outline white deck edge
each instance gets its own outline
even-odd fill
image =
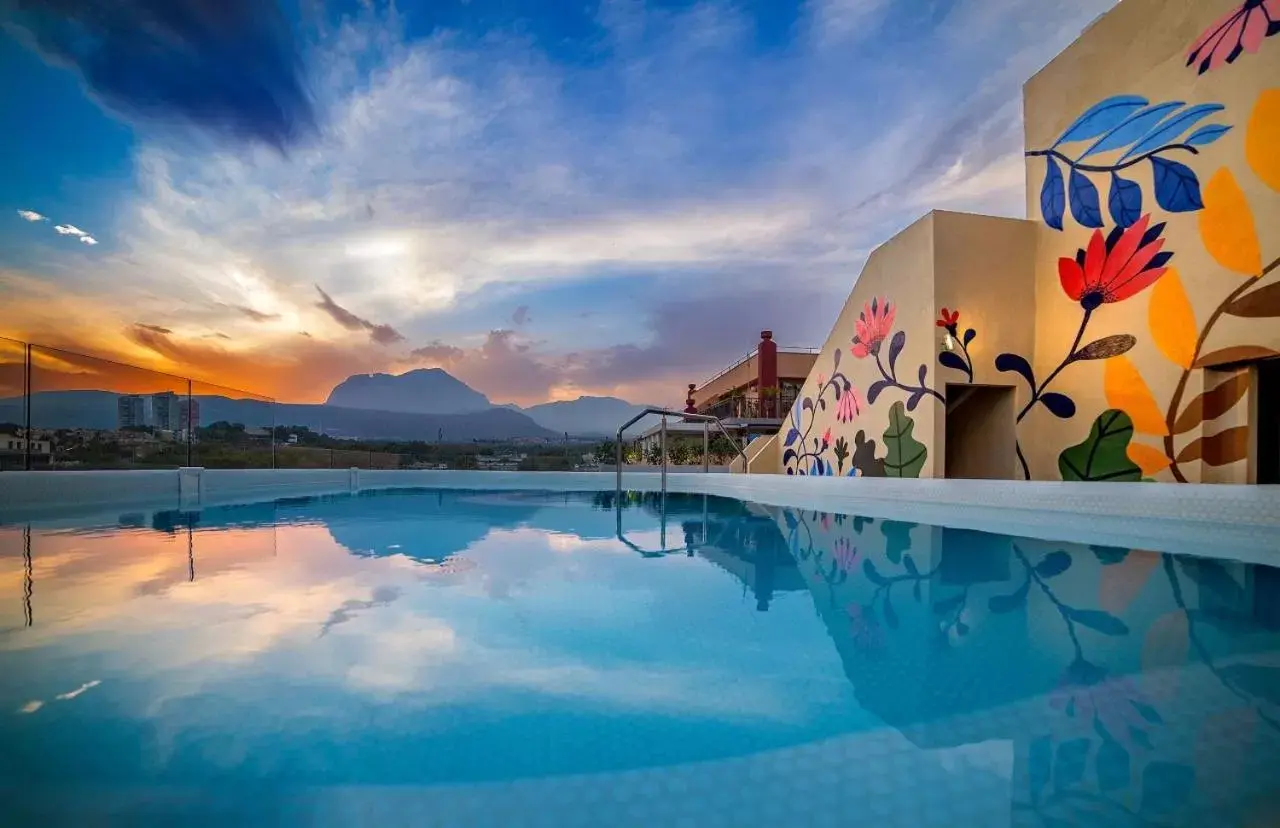
[[[1184,484],[863,479],[685,473],[668,475],[669,492],[728,496],[772,506],[861,515],[1073,543],[1105,545],[1280,565],[1280,486]],[[107,519],[124,511],[179,509],[308,495],[399,488],[571,491],[612,491],[616,481],[613,473],[547,472],[321,470],[180,470],[156,471],[0,472],[0,523],[59,522],[59,518],[97,516]],[[626,472],[623,485],[629,490],[658,491],[660,474]]]

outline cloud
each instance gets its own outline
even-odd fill
[[[233,309],[248,318],[256,322],[266,322],[279,320],[282,316],[278,313],[268,313],[260,311],[241,305],[234,305]]]
[[[78,237],[82,237],[88,235],[87,233],[79,228],[69,224],[59,224],[54,227],[54,230],[60,235],[69,235]]]
[[[529,310],[529,305],[520,305],[514,311],[511,318],[512,323],[518,327],[523,325],[530,321]]]
[[[322,289],[316,284],[316,289],[321,295],[321,301],[315,305],[322,310],[341,326],[348,330],[364,330],[369,332],[372,341],[381,345],[390,345],[403,341],[405,337],[389,325],[374,323],[355,314],[339,305]]]
[[[21,218],[29,222],[33,222],[48,221],[49,219],[41,214],[30,210],[18,209],[17,213]]]
[[[154,325],[140,323],[136,323],[135,327],[158,334],[167,335],[174,333],[171,329]]]
[[[114,0],[106,4],[92,0],[61,0],[55,3],[8,2],[0,3],[9,10],[8,22],[51,63],[76,70],[89,90],[108,107],[130,118],[155,122],[181,119],[205,130],[279,148],[288,147],[315,130],[316,118],[312,101],[304,85],[302,66],[289,25],[274,2],[255,0]]]

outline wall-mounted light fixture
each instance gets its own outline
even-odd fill
[[[955,346],[954,339],[949,331],[944,331],[943,342],[943,346],[946,351],[953,351]]]

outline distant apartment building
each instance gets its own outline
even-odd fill
[[[11,434],[0,434],[0,469],[11,470],[26,468],[28,450],[28,440],[24,437]],[[30,451],[31,463],[33,467],[42,467],[49,465],[52,455],[52,442],[44,439],[33,439],[30,443]]]
[[[199,425],[200,409],[198,401],[172,392],[162,392],[148,395],[121,395],[118,399],[118,429],[145,427],[166,431],[185,432],[189,424],[195,427]]]

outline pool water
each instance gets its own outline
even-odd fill
[[[1280,569],[772,507],[701,495],[432,491],[418,490],[119,515],[116,520],[0,526],[0,824],[563,826],[1259,826],[1280,824]]]

